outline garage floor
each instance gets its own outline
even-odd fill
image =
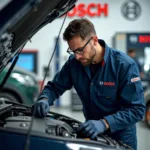
[[[150,128],[149,130],[143,121],[142,121],[137,124],[137,129],[138,145],[138,150],[149,150],[150,148]],[[84,122],[84,117],[82,111],[71,111],[70,108],[58,108],[52,107],[51,110],[52,111],[62,114],[66,115],[67,116],[71,117],[80,121]]]

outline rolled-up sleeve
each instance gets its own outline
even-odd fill
[[[118,97],[118,103],[120,103],[120,110],[115,113],[104,117],[108,123],[110,127],[110,131],[113,132],[123,129],[132,124],[134,124],[142,119],[145,113],[145,106],[143,89],[138,69],[135,63],[134,63],[132,64],[131,64],[122,68],[122,71],[119,76],[119,87],[118,94],[117,99]]]
[[[71,89],[72,87],[72,82],[70,68],[70,57],[66,63],[65,63],[60,72],[58,72],[55,76],[51,82],[50,80],[44,88],[38,99],[47,98],[49,102],[49,105],[53,105],[54,100],[56,100],[60,96],[67,90]]]

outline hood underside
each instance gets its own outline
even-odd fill
[[[58,18],[63,15],[75,6],[75,2],[78,0],[20,0],[11,0],[0,12],[0,21],[1,19],[0,26],[0,73],[3,69],[12,59],[24,46],[31,37],[38,31],[47,24]]]

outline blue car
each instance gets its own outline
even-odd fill
[[[1,99],[0,102],[0,150],[54,150],[116,150],[131,150],[131,148],[120,141],[116,141],[107,136],[102,134],[97,136],[94,140],[88,138],[81,135],[76,129],[80,126],[81,122],[79,121],[63,115],[51,112],[49,112],[45,118],[37,118],[32,116],[33,113],[31,107],[11,101],[5,99]],[[76,0],[10,0],[5,2],[0,11],[0,72],[4,69],[7,64],[13,59],[15,59],[10,67],[6,76],[2,82],[0,86],[0,91],[2,91],[5,84],[13,69],[24,46],[31,37],[38,31],[47,24],[51,22],[65,14],[75,6]]]

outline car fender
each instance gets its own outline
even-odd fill
[[[24,95],[20,92],[19,91],[13,84],[13,88],[12,89],[12,85],[5,84],[5,85],[2,91],[7,91],[8,90],[14,92],[16,94],[18,94],[16,95],[20,98],[21,102],[22,103],[26,103],[25,99],[25,95]]]

